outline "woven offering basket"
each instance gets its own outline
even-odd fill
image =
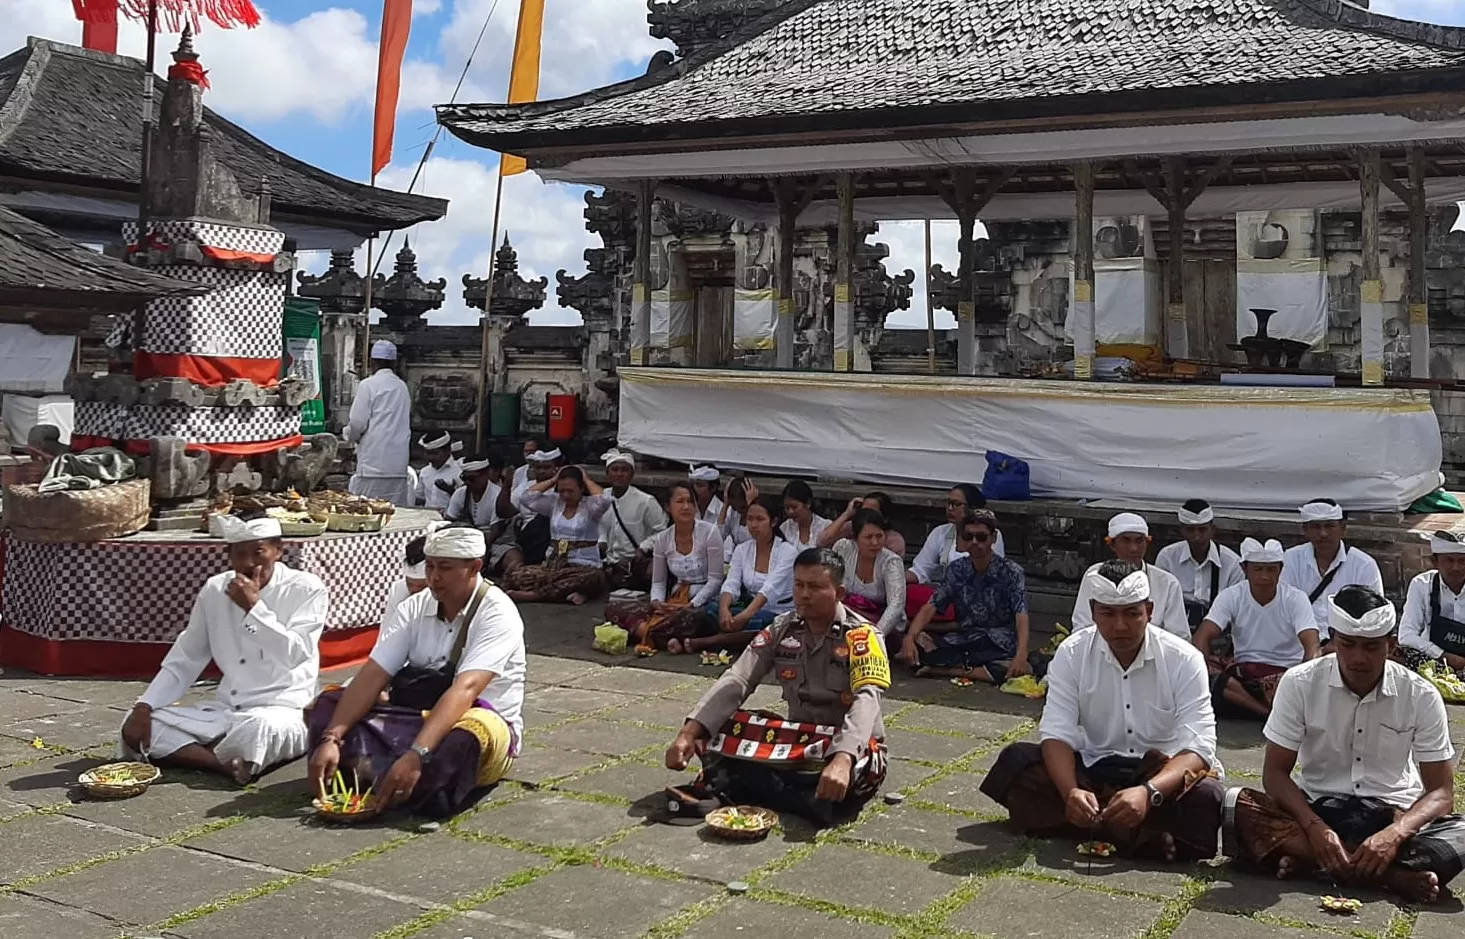
[[[382,514],[360,515],[332,513],[327,516],[328,530],[335,532],[374,532],[381,531],[390,518]]]
[[[729,840],[746,841],[756,841],[766,837],[778,821],[778,815],[771,810],[753,806],[729,806],[717,809],[707,815],[705,820],[708,828],[718,837]],[[730,827],[730,819],[736,816],[755,819],[758,823],[757,827],[745,828]]]
[[[328,521],[301,521],[281,520],[280,523],[283,537],[310,537],[317,536],[326,532],[328,527]]]
[[[149,523],[151,483],[145,479],[121,482],[92,490],[68,490],[41,494],[35,485],[5,487],[4,493],[4,517],[13,537],[19,540],[44,543],[93,542],[126,536],[142,530]]]
[[[149,764],[136,762],[117,762],[103,765],[84,772],[79,777],[78,782],[92,798],[107,800],[125,799],[140,795],[161,776],[161,771],[156,767]],[[100,779],[110,771],[125,771],[130,771],[133,777],[129,782],[108,782]]]
[[[312,802],[316,818],[321,821],[330,824],[350,825],[361,824],[378,819],[381,813],[366,811],[351,813],[338,812],[330,808],[317,797]]]

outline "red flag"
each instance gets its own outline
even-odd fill
[[[373,178],[391,161],[402,65],[409,36],[412,16],[412,0],[384,0],[384,5],[379,52],[371,174]]]

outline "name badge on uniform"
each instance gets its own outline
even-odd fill
[[[781,657],[796,657],[802,653],[803,649],[803,644],[801,640],[795,637],[785,637],[778,644],[777,650],[776,654]]]
[[[849,647],[849,673],[851,690],[857,692],[867,687],[885,690],[891,686],[891,671],[888,658],[882,645],[872,626],[862,626],[848,631],[846,637]]]

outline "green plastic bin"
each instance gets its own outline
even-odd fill
[[[521,417],[521,394],[514,392],[499,392],[490,394],[489,407],[489,436],[499,438],[513,438],[519,436]]]

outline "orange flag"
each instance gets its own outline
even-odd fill
[[[384,4],[379,51],[371,174],[373,179],[391,161],[402,65],[410,33],[412,14],[412,0],[384,0]]]
[[[545,0],[521,0],[514,54],[510,77],[508,103],[514,104],[535,101],[538,96]],[[528,166],[524,158],[506,153],[501,156],[501,176],[510,176],[525,172]]]

